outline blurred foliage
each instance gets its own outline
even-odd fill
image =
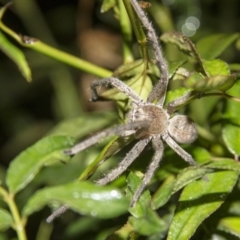
[[[128,208],[129,203],[152,156],[152,150],[149,146],[125,174],[106,187],[96,186],[93,181],[113,167],[124,157],[132,145],[133,139],[119,138],[104,141],[78,154],[71,159],[62,154],[62,150],[71,147],[75,141],[90,135],[95,132],[123,121],[130,106],[125,96],[114,89],[103,90],[101,97],[116,102],[116,107],[105,103],[88,103],[88,94],[90,77],[89,73],[95,77],[107,77],[113,74],[123,80],[145,99],[147,95],[159,77],[159,71],[146,53],[152,54],[140,22],[132,21],[134,16],[131,12],[129,1],[107,0],[103,1],[78,1],[14,0],[8,8],[3,7],[8,1],[1,0],[2,7],[0,13],[0,113],[0,153],[1,157],[0,170],[0,239],[35,239],[39,240],[56,239],[199,239],[240,239],[240,185],[239,178],[240,166],[238,162],[240,151],[240,83],[239,79],[240,75],[239,1],[176,0],[150,1],[150,5],[143,2],[163,43],[165,55],[168,60],[171,77],[166,102],[168,103],[184,95],[189,96],[177,110],[188,115],[197,123],[199,136],[196,142],[185,148],[194,157],[201,167],[189,167],[170,149],[166,148],[162,165],[156,173],[150,185],[134,208]],[[46,223],[47,217],[62,204],[67,204],[71,209],[52,223]],[[192,39],[175,32],[172,30],[182,31]],[[209,181],[207,182],[201,179],[205,174]]]

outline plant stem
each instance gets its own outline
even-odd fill
[[[99,77],[108,77],[112,75],[112,72],[103,68],[97,66],[91,63],[74,56],[54,48],[40,41],[36,41],[33,45],[28,45],[28,47],[41,53],[57,60],[72,66],[85,72],[90,73]]]
[[[18,237],[19,240],[27,240],[24,223],[23,219],[21,219],[18,209],[14,201],[14,196],[10,194],[4,189],[1,186],[0,189],[0,193],[3,197],[3,200],[7,203],[12,214],[12,215],[14,222],[14,226],[13,226],[17,233]]]
[[[128,16],[124,5],[122,1],[119,1],[119,21],[121,28],[123,40],[123,59],[124,63],[132,62],[134,59],[131,49],[132,35],[132,29],[130,21]]]
[[[202,97],[217,96],[221,96],[232,100],[238,102],[240,102],[240,98],[232,96],[224,92],[215,92],[211,93],[203,93],[205,94],[201,96],[202,99]]]
[[[134,12],[130,2],[130,0],[123,0],[124,5],[131,23],[132,26],[136,37],[139,44],[141,48],[142,54],[144,59],[147,59],[147,52],[146,47],[147,41],[146,36],[143,30],[142,25],[135,12]]]
[[[3,16],[4,10],[5,12],[7,7],[6,5],[0,13],[0,29],[2,30],[13,38],[21,45],[29,48],[39,52],[52,58],[67,64],[84,71],[90,73],[99,77],[108,77],[112,75],[112,72],[103,68],[97,66],[93,64],[83,60],[77,57],[54,48],[44,43],[37,39],[30,37],[26,36],[22,36],[16,33],[9,28],[5,25],[3,23],[1,20],[2,14]]]

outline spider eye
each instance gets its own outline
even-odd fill
[[[192,143],[197,137],[197,130],[196,125],[193,120],[192,120],[188,117],[184,115],[176,115],[178,116],[174,116],[169,122],[168,131],[170,135],[176,142],[181,143]]]

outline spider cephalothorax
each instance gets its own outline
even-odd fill
[[[69,149],[63,152],[67,155],[73,155],[100,141],[102,138],[113,135],[126,136],[132,134],[139,140],[128,153],[116,168],[112,170],[103,177],[95,182],[98,184],[105,185],[112,181],[122,174],[141,153],[147,144],[151,142],[154,150],[154,154],[151,162],[142,180],[142,183],[135,193],[132,200],[131,207],[137,202],[144,189],[151,179],[155,171],[158,167],[163,155],[164,148],[162,140],[166,142],[178,155],[191,165],[197,165],[192,156],[179,146],[178,143],[191,143],[197,138],[197,132],[195,124],[190,118],[184,115],[178,115],[171,117],[176,108],[184,102],[184,97],[170,102],[167,106],[163,106],[165,99],[169,78],[167,63],[163,55],[155,32],[145,13],[138,4],[136,0],[131,0],[132,5],[143,25],[146,29],[148,39],[152,46],[154,52],[156,64],[162,76],[155,85],[145,101],[132,89],[120,80],[112,77],[91,82],[92,96],[93,101],[98,99],[97,87],[109,85],[117,89],[128,97],[132,102],[133,107],[129,114],[129,119],[128,123],[107,129],[83,141]]]
[[[176,142],[181,143],[191,143],[195,140],[197,136],[197,132],[195,124],[190,118],[184,115],[177,115],[170,119],[170,116],[166,110],[160,106],[152,104],[144,104],[144,105],[136,107],[131,111],[131,118],[132,122],[142,121],[146,121],[149,123],[149,127],[140,129],[135,132],[135,137],[137,138],[154,137],[158,136],[158,137],[166,135],[168,131],[168,133]]]
[[[161,107],[153,104],[144,104],[144,105],[134,108],[132,112],[132,120],[133,122],[142,121],[146,121],[149,123],[149,127],[144,129],[140,129],[136,132],[135,136],[138,138],[144,137],[148,137],[161,134],[165,131],[166,131],[169,123],[169,116],[165,110]]]

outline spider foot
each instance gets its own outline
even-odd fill
[[[141,196],[146,186],[146,184],[141,184],[136,191],[133,196],[131,203],[130,202],[130,207],[133,208]]]
[[[206,181],[204,182],[209,182],[209,181],[208,177],[204,176],[203,175],[202,180]]]
[[[105,101],[109,101],[109,100],[104,98],[97,95],[95,96],[91,96],[93,97],[89,99],[90,102],[94,102]]]
[[[64,205],[62,206],[52,213],[46,220],[47,223],[51,223],[57,218],[63,215],[69,208],[67,205]]]
[[[74,155],[71,149],[65,149],[67,150],[63,150],[63,154],[65,155],[74,156]]]
[[[94,102],[98,101],[99,99],[99,97],[96,91],[92,89],[92,96],[89,100],[89,101]]]
[[[135,201],[131,201],[130,205],[128,206],[131,208],[135,207],[136,202]]]

